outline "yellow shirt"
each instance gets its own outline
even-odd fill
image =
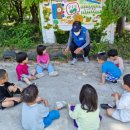
[[[87,112],[87,111],[82,109],[81,106],[81,104],[77,104],[75,107],[74,111],[69,110],[69,114],[71,118],[76,120],[78,126],[78,130],[98,130],[99,128],[100,121],[99,116],[99,109],[95,110],[97,111],[91,112]]]

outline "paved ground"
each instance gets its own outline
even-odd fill
[[[99,99],[99,103],[103,103],[111,101],[112,99],[110,96],[113,91],[123,92],[121,91],[123,91],[121,87],[121,81],[116,84],[106,83],[105,85],[101,86],[99,85],[100,73],[100,65],[98,65],[96,61],[91,61],[90,63],[86,64],[82,62],[77,63],[74,67],[68,64],[62,63],[55,63],[55,67],[58,71],[60,76],[56,77],[49,77],[47,74],[46,76],[42,78],[37,80],[38,86],[40,93],[40,95],[48,99],[51,105],[50,104],[50,109],[52,109],[54,105],[55,102],[61,100],[65,100],[70,103],[76,103],[78,102],[78,98],[79,92],[83,84],[88,83],[94,86],[96,89],[98,93]],[[0,110],[0,130],[9,130],[7,129],[14,130],[23,130],[21,126],[20,120],[21,118],[21,108],[22,104],[19,105],[13,108],[3,110]],[[105,110],[101,110],[101,115],[103,116],[103,120],[101,121],[101,125],[99,130],[130,130],[130,123],[122,123],[106,116]],[[54,121],[54,123],[49,127],[45,130],[76,130],[73,126],[72,121],[69,117],[68,113],[66,109],[62,109],[64,110],[61,110],[61,118],[58,120]],[[26,85],[22,83],[17,81],[16,77],[15,70],[16,63],[1,62],[0,64],[0,68],[3,68],[7,70],[9,74],[9,77],[10,81],[14,82],[19,85],[23,87],[27,86]],[[130,64],[126,63],[125,64],[125,73],[130,73]]]

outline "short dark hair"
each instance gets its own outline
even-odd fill
[[[26,52],[20,52],[16,54],[16,60],[18,63],[22,63],[25,59],[26,61],[26,59],[28,56]]]
[[[87,110],[87,112],[92,112],[97,110],[98,100],[97,92],[96,92],[95,88],[88,84],[87,84],[83,85],[83,86],[80,93],[79,99],[81,104],[81,107],[83,110]]]
[[[46,46],[42,45],[38,45],[37,47],[37,51],[38,55],[43,55],[43,51],[46,49]]]
[[[116,49],[112,49],[110,50],[109,50],[107,54],[108,54],[108,57],[113,57],[118,55],[118,53]]]
[[[21,95],[22,99],[22,101],[26,103],[30,103],[36,100],[37,97],[39,92],[37,86],[34,84],[32,84],[30,85],[23,90]]]
[[[130,74],[126,74],[123,78],[124,84],[126,84],[130,89]]]
[[[107,59],[107,55],[104,51],[103,53],[99,53],[97,56],[98,59],[101,60],[106,61]]]
[[[6,72],[7,74],[6,70],[2,69],[0,69],[0,79],[4,79],[5,77]]]

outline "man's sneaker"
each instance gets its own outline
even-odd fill
[[[77,62],[77,59],[75,58],[74,57],[70,64],[73,65]]]
[[[46,75],[43,73],[38,73],[40,74],[36,74],[36,78],[38,78],[38,79]]]
[[[88,57],[83,57],[86,64],[87,62],[88,64],[89,60]]]
[[[58,72],[56,71],[52,71],[54,72],[49,73],[49,76],[57,76],[58,74]]]

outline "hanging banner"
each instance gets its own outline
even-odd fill
[[[66,25],[70,25],[74,22],[72,21],[80,21],[84,24],[91,24],[100,23],[100,16],[102,8],[103,2],[102,4],[102,0],[52,0],[52,11],[53,23],[56,24],[64,26]]]

